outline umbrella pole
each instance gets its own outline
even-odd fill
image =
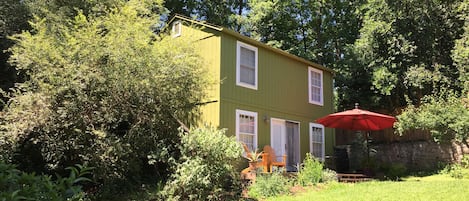
[[[367,159],[366,157],[367,161],[366,161],[368,164],[370,157],[370,153],[369,142],[368,138],[369,140],[369,132],[367,132],[369,131],[365,132],[364,136],[366,145]]]
[[[369,162],[370,158],[370,149],[368,137],[369,137],[369,132],[366,132],[365,141],[366,139],[367,153],[367,162]]]

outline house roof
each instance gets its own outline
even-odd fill
[[[204,21],[195,20],[188,17],[182,15],[176,14],[171,19],[168,23],[169,24],[178,19],[181,20],[187,21],[191,23],[203,26],[232,36],[243,41],[244,42],[249,43],[253,45],[258,47],[262,47],[269,50],[285,56],[297,61],[307,64],[309,66],[326,71],[331,72],[332,74],[336,73],[333,70],[316,63],[313,62],[292,54],[280,49],[272,47],[264,43],[258,41],[234,31],[220,26],[214,25]]]

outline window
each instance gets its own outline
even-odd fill
[[[322,161],[324,161],[324,152],[325,148],[324,141],[324,126],[319,124],[311,123],[310,124],[310,151],[312,155],[313,156],[321,160]]]
[[[182,29],[181,25],[182,26],[180,21],[175,21],[172,25],[172,35],[173,37],[177,37],[181,35],[181,27]]]
[[[258,60],[258,52],[257,48],[244,43],[237,41],[237,56],[236,73],[237,79],[236,83],[237,85],[257,90]]]
[[[253,151],[257,148],[257,113],[253,112],[246,111],[240,110],[236,110],[236,136],[238,141],[241,142],[245,143],[249,149]]]
[[[323,103],[323,78],[322,74],[323,75],[322,71],[309,67],[308,71],[309,85],[309,102],[313,104],[321,105],[322,107]]]

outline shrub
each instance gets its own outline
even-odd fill
[[[463,142],[468,139],[469,135],[469,111],[466,107],[465,103],[461,100],[461,96],[449,91],[443,91],[432,96],[425,97],[422,104],[418,107],[415,107],[411,105],[404,110],[398,117],[395,127],[397,132],[401,135],[405,133],[405,131],[413,129],[421,129],[429,131],[436,142],[456,140],[458,142]]]
[[[260,198],[264,198],[271,197],[286,193],[289,191],[290,183],[288,179],[284,177],[279,173],[275,172],[271,174],[257,174],[256,181],[248,187],[248,194],[250,197],[259,199]]]
[[[391,180],[395,180],[395,181],[399,180],[409,172],[407,172],[407,168],[404,164],[400,163],[392,164],[387,163],[383,163],[378,165],[379,171],[383,173],[381,180],[382,179]]]
[[[396,163],[398,164],[391,164],[385,173],[386,178],[390,179],[391,180],[400,180],[402,176],[403,176],[407,173],[407,169],[405,165],[400,163]]]
[[[468,178],[469,178],[469,155],[464,155],[462,158],[460,163],[457,163],[446,166],[441,172],[443,174],[449,174],[451,177],[459,179]]]
[[[233,164],[236,160],[241,158],[242,149],[239,143],[232,137],[228,137],[224,134],[224,130],[216,130],[213,128],[200,128],[194,129],[187,133],[181,131],[181,143],[180,148],[182,157],[175,166],[175,170],[160,195],[166,200],[237,200],[241,194],[241,184],[238,173],[234,168]]]
[[[25,73],[29,80],[17,84],[5,109],[0,114],[0,158],[4,157],[18,165],[18,169],[35,172],[64,174],[66,167],[75,164],[85,164],[99,168],[93,171],[94,180],[104,185],[103,189],[113,186],[113,192],[117,192],[130,183],[139,183],[144,178],[151,177],[155,180],[167,180],[169,173],[170,159],[178,157],[179,152],[176,147],[179,143],[178,129],[180,121],[189,123],[198,116],[198,105],[204,98],[210,76],[206,76],[202,60],[190,42],[155,35],[152,27],[159,23],[159,13],[163,8],[162,1],[129,0],[116,4],[112,3],[108,11],[100,13],[101,4],[86,0],[91,4],[99,4],[87,15],[76,8],[77,14],[57,24],[49,15],[32,19],[32,32],[24,32],[17,36],[17,45],[12,48],[11,60],[21,72]],[[147,156],[152,153],[160,153],[153,166],[149,166]],[[51,14],[56,12],[44,8],[44,13]]]
[[[321,181],[325,183],[333,182],[334,181],[338,181],[338,177],[336,172],[333,170],[328,169],[324,169],[322,173],[322,176]]]
[[[85,195],[82,191],[81,186],[78,184],[85,181],[90,181],[85,175],[89,174],[90,168],[85,168],[79,165],[78,166],[66,168],[71,171],[69,177],[59,177],[54,181],[51,176],[41,175],[36,175],[33,173],[27,173],[20,171],[13,165],[0,162],[0,200],[51,200],[55,201],[68,200],[81,200],[85,199]]]
[[[307,153],[299,172],[298,173],[297,180],[300,185],[304,186],[318,183],[321,181],[323,170],[323,164],[309,153]]]

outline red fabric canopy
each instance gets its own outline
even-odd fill
[[[316,122],[321,124],[327,127],[333,128],[337,128],[349,130],[353,130],[372,131],[380,130],[392,127],[396,120],[394,117],[382,114],[372,112],[365,110],[358,109],[357,105],[355,109],[349,110],[342,112],[331,114],[316,120]]]

